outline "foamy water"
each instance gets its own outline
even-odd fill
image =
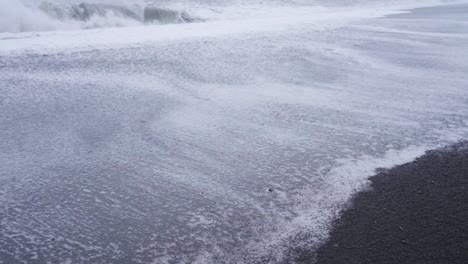
[[[366,0],[346,1],[287,1],[283,0],[269,1],[188,1],[184,0],[170,1],[160,0],[156,1],[142,0],[94,0],[90,1],[70,0],[0,0],[0,32],[8,32],[12,33],[36,31],[71,30],[97,28],[139,26],[157,24],[166,24],[200,22],[208,20],[218,20],[252,18],[264,16],[282,16],[293,10],[289,17],[295,16],[295,11],[301,8],[322,7],[343,8],[358,7],[387,8],[421,6],[430,3],[439,3],[445,1],[430,0],[408,3],[408,1],[370,1]]]
[[[468,138],[467,48],[468,38],[465,18],[456,12],[467,7],[434,8],[415,14],[383,17],[423,3],[363,1],[269,2],[173,1],[147,2],[94,2],[76,13],[70,12],[80,1],[52,2],[67,11],[65,17],[44,11],[37,2],[16,2],[1,0],[5,16],[1,16],[0,63],[0,263],[301,263],[301,252],[312,252],[327,239],[331,223],[347,205],[352,195],[368,188],[368,179],[378,167],[389,167],[410,161],[430,149]],[[200,20],[163,23],[145,21],[145,10],[171,10]],[[94,17],[107,21],[109,13],[135,24],[86,26]]]
[[[39,31],[64,30],[70,30],[96,28],[138,26],[156,24],[188,23],[192,22],[201,21],[201,18],[193,17],[183,10],[160,7],[150,3],[127,1],[129,2],[105,2],[101,1],[87,2],[55,1],[22,1],[0,0],[0,32],[10,32],[14,33],[18,32]]]

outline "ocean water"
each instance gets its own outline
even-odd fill
[[[63,30],[70,30],[109,27],[139,26],[143,25],[199,22],[207,20],[220,20],[238,18],[250,18],[267,14],[282,15],[290,11],[293,17],[295,9],[309,7],[333,7],[338,8],[361,7],[366,5],[381,8],[389,6],[394,7],[398,5],[411,6],[407,1],[335,0],[328,1],[324,0],[307,1],[301,0],[280,0],[262,1],[256,0],[252,1],[234,0],[223,1],[215,0],[171,0],[93,0],[89,1],[75,0],[0,0],[0,32],[13,32]],[[425,3],[436,3],[440,1],[434,0]],[[417,5],[423,5],[420,0]]]
[[[378,168],[392,166],[413,160],[427,150],[468,138],[468,29],[467,4],[462,1],[288,1],[284,0],[270,1],[32,1],[0,0],[0,263],[310,263],[314,257],[314,250],[327,239],[331,224],[355,193],[368,188],[368,178]]]

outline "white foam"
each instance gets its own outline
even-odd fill
[[[202,247],[213,247],[200,255],[199,263],[236,261],[261,257],[284,259],[288,246],[314,247],[327,238],[330,225],[354,194],[368,187],[368,177],[379,167],[388,167],[410,161],[430,148],[467,138],[466,107],[466,63],[463,59],[465,39],[447,34],[446,38],[391,29],[400,27],[394,20],[369,20],[340,29],[324,32],[318,31],[342,26],[354,21],[396,12],[391,8],[342,9],[304,7],[271,14],[267,12],[252,18],[236,18],[197,24],[39,33],[3,34],[0,41],[0,55],[22,55],[0,58],[8,66],[0,67],[2,111],[3,135],[1,159],[7,165],[3,171],[3,181],[8,187],[0,196],[6,208],[28,208],[10,215],[5,229],[13,236],[30,236],[33,229],[37,243],[14,244],[17,251],[39,249],[44,235],[61,234],[69,239],[66,246],[58,245],[44,257],[75,251],[87,262],[120,252],[142,258],[155,259],[155,263],[176,262]],[[103,52],[37,57],[28,54],[87,51],[93,49],[115,49]],[[115,234],[121,245],[107,249],[107,234]],[[243,247],[233,257],[219,248],[237,249]],[[42,210],[42,199],[45,205],[61,205]],[[141,49],[117,49],[136,46]],[[403,55],[412,59],[410,65]],[[94,241],[92,248],[86,241]]]
[[[341,165],[330,170],[321,177],[325,180],[325,183],[318,193],[315,186],[305,188],[301,193],[294,198],[298,200],[294,203],[301,205],[294,210],[299,214],[293,220],[277,223],[276,232],[270,233],[259,242],[252,243],[244,249],[250,253],[247,255],[253,259],[260,259],[264,257],[272,258],[279,262],[282,258],[287,258],[288,248],[292,243],[297,249],[302,247],[310,249],[316,248],[327,239],[332,221],[337,218],[342,210],[347,204],[352,196],[358,192],[362,191],[369,187],[369,177],[375,174],[376,168],[388,168],[409,162],[424,154],[428,150],[432,148],[431,146],[420,146],[416,147],[410,147],[403,150],[390,150],[383,157],[379,158],[368,156],[364,156],[355,160],[341,160]],[[306,233],[312,235],[297,241],[291,241],[294,237]],[[211,254],[204,253],[205,258]]]
[[[455,143],[461,139],[465,139],[468,134],[468,130],[463,129],[455,131],[443,131],[442,135],[450,135],[449,138],[442,136],[439,144],[433,145],[411,146],[401,150],[391,149],[380,157],[365,155],[355,159],[342,159],[338,162],[342,164],[333,168],[322,168],[323,173],[321,177],[324,182],[317,191],[317,186],[307,186],[293,198],[286,198],[293,204],[299,205],[292,210],[298,215],[292,219],[282,220],[267,228],[273,232],[258,231],[256,240],[247,244],[235,253],[225,251],[215,246],[210,249],[200,253],[195,263],[214,263],[222,258],[228,263],[254,263],[261,259],[267,259],[275,263],[282,263],[286,261],[293,263],[289,255],[292,246],[296,249],[303,248],[311,252],[327,241],[332,224],[349,205],[352,197],[358,193],[370,189],[370,177],[376,174],[377,169],[388,169],[411,162],[424,155],[427,151],[447,146]]]
[[[214,37],[223,37],[241,34],[250,34],[265,32],[290,30],[292,26],[306,26],[320,30],[336,27],[361,19],[384,16],[382,15],[398,13],[394,10],[361,9],[358,13],[352,10],[344,10],[336,11],[330,10],[326,12],[321,8],[311,7],[313,8],[304,8],[277,16],[256,17],[252,19],[219,21],[189,24],[140,27],[126,28],[96,29],[85,31],[68,31],[49,33],[24,33],[12,35],[8,34],[0,34],[0,55],[17,55],[24,52],[45,54],[84,51],[90,50],[142,46],[157,42],[165,42],[188,39]]]

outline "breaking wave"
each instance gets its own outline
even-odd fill
[[[116,27],[151,24],[164,24],[187,23],[201,21],[203,20],[199,18],[193,17],[183,10],[177,10],[149,5],[140,5],[136,4],[127,6],[123,5],[87,3],[71,4],[64,4],[52,2],[42,2],[37,5],[26,4],[19,1],[0,0],[0,32],[9,32],[14,33],[32,31],[42,31],[66,29],[80,29],[104,27]]]

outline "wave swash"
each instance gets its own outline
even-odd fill
[[[378,168],[388,168],[413,161],[428,150],[468,140],[468,5],[453,5],[445,0],[191,0],[111,0],[0,0],[0,62],[0,264],[58,263],[129,264],[293,264],[314,263],[317,251],[328,239],[334,223],[358,192],[371,188],[369,179]],[[398,236],[408,236],[395,225]]]

